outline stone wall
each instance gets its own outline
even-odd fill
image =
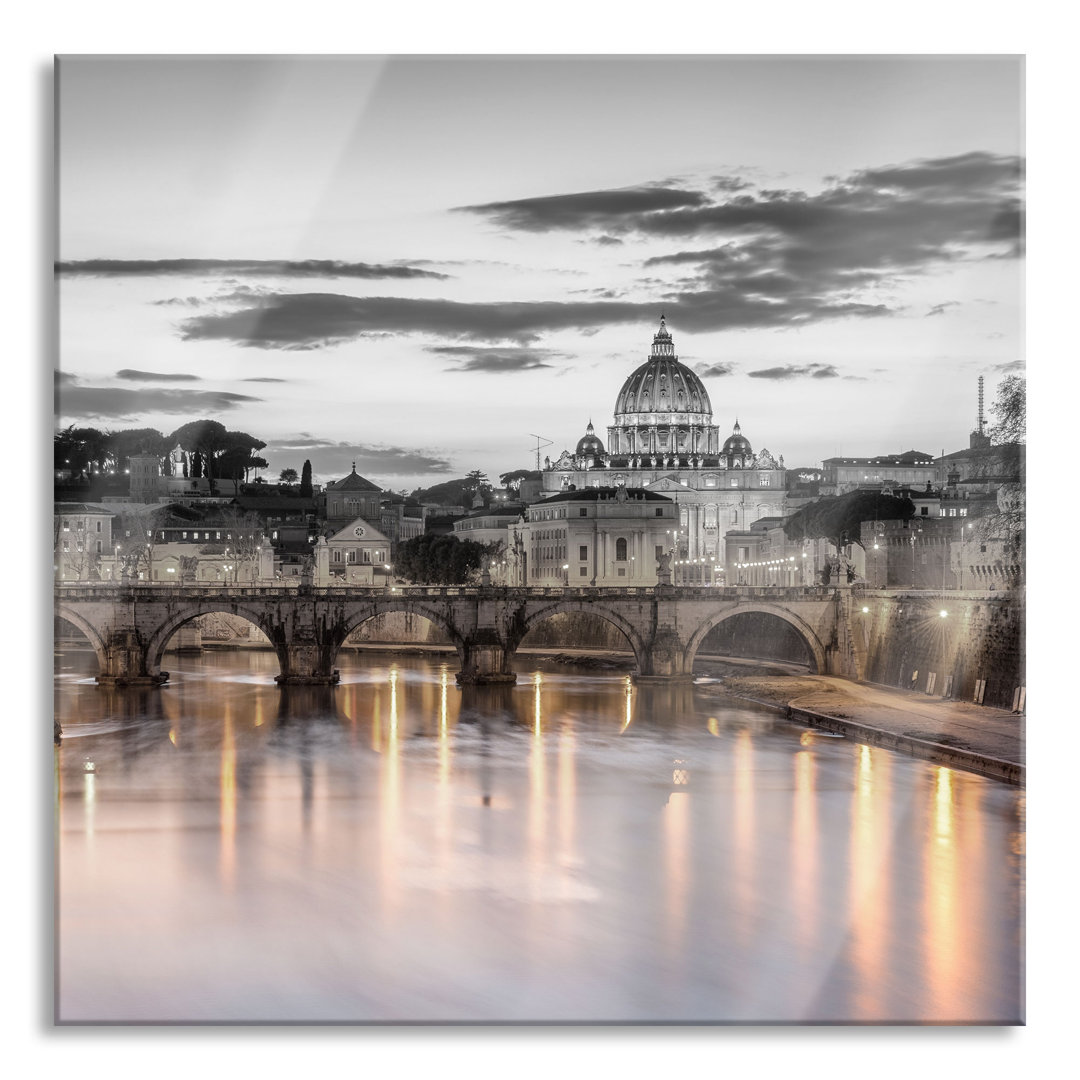
[[[989,706],[1012,709],[1016,688],[1025,686],[1024,590],[1011,590],[1002,593],[921,595],[915,592],[878,596],[871,594],[853,600],[852,633],[860,636],[866,658],[865,678],[869,681],[969,701],[978,701]]]

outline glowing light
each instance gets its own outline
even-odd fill
[[[862,609],[863,614],[864,613],[868,613],[870,609],[866,606],[865,605]]]
[[[942,619],[943,618],[947,617],[948,613],[945,609],[939,611],[939,615]]]

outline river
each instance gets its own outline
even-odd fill
[[[55,708],[65,734],[56,750],[57,1012],[58,1021],[227,1022],[858,1022],[1016,1023],[1023,1020],[1024,792],[1002,783],[807,730],[764,708],[720,695],[715,686],[634,684],[624,674],[520,658],[515,687],[457,688],[453,656],[342,652],[339,687],[278,689],[274,655],[256,650],[166,656],[172,683],[159,690],[99,688],[93,653],[70,649],[56,658]]]

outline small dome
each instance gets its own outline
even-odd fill
[[[752,458],[753,454],[750,442],[741,434],[740,424],[736,421],[732,435],[726,440],[721,451],[721,456],[729,458],[728,464],[731,468],[731,458],[736,457],[744,459]]]
[[[576,448],[576,454],[580,456],[589,456],[598,457],[604,455],[604,448],[600,439],[595,435],[593,426],[590,419],[585,434],[579,441]]]

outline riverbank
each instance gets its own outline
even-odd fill
[[[812,675],[789,665],[726,660],[713,663],[720,681],[702,688],[707,692],[735,696],[777,708],[797,722],[947,766],[963,769],[1021,786],[1025,785],[1025,716],[961,701],[947,700],[880,685],[853,682],[836,677]]]

